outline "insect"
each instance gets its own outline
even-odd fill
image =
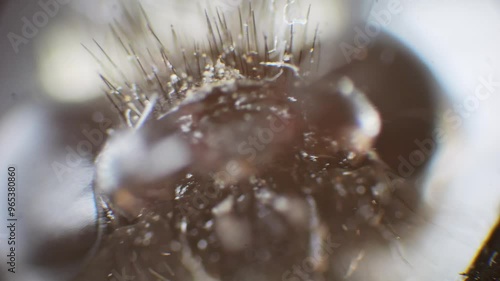
[[[425,10],[425,1],[374,1],[374,9],[358,23],[355,9],[339,9],[362,1],[281,0],[221,1],[142,1],[144,12],[137,1],[47,1],[29,4],[6,5],[6,14],[6,32],[34,31],[24,19],[51,20],[29,44],[7,46],[6,56],[17,94],[24,97],[27,84],[15,81],[31,81],[34,68],[28,54],[35,48],[41,85],[29,87],[36,94],[44,92],[65,104],[29,104],[27,99],[16,100],[15,108],[2,115],[0,154],[7,164],[15,164],[20,173],[20,213],[16,276],[23,280],[70,280],[86,257],[93,257],[76,280],[434,280],[493,279],[498,275],[498,235],[493,231],[489,242],[478,250],[497,215],[498,193],[494,185],[496,144],[489,128],[495,99],[480,103],[494,87],[494,76],[487,75],[468,84],[476,91],[457,104],[468,112],[452,110],[432,96],[436,91],[454,96],[460,93],[433,88],[433,80],[461,88],[477,74],[469,62],[488,58],[488,52],[473,52],[467,43],[484,42],[476,46],[494,46],[494,40],[471,37],[474,22],[486,32],[494,15],[474,13],[481,21],[463,21],[462,7],[432,2],[432,12]],[[449,128],[462,131],[477,120],[480,129],[457,142],[471,145],[456,146]],[[97,26],[91,35],[96,41],[81,48],[79,33]],[[56,14],[70,12],[68,7],[85,16],[83,27],[78,17],[51,18]],[[439,60],[428,61],[427,45],[447,47],[433,49]],[[401,42],[384,33],[384,27],[399,32]],[[109,131],[106,116],[122,121]],[[93,159],[108,132],[109,137],[97,160]],[[444,41],[434,35],[454,31]],[[335,70],[343,56],[350,56],[343,66]],[[427,21],[408,20],[424,13]],[[94,65],[102,66],[100,82],[95,70]],[[465,269],[477,250],[474,266]],[[495,10],[478,3],[486,11]],[[410,28],[412,34],[400,34]]]
[[[202,15],[206,20],[207,37],[187,45],[172,27],[173,48],[168,48],[143,10],[142,18],[151,42],[145,46],[134,46],[117,24],[110,31],[139,74],[137,79],[131,80],[117,68],[101,75],[109,102],[122,120],[123,126],[115,131],[96,160],[97,174],[94,185],[103,211],[105,236],[99,252],[79,278],[96,280],[134,278],[141,280],[301,280],[332,280],[349,277],[363,257],[362,249],[347,270],[337,267],[335,260],[351,251],[361,241],[378,237],[390,242],[398,237],[390,227],[408,213],[398,194],[410,191],[409,186],[386,165],[373,148],[381,129],[381,117],[376,107],[348,76],[320,73],[322,49],[316,28],[312,37],[307,33],[312,6],[308,7],[302,20],[286,22],[285,28],[270,29],[269,33],[259,34],[266,24],[273,26],[274,14],[294,3],[290,0],[277,7],[274,1],[243,3],[233,15],[214,8],[205,10]],[[97,43],[105,58],[103,64],[114,65],[114,59]]]

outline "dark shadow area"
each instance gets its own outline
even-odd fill
[[[477,255],[469,271],[465,274],[467,277],[466,281],[496,281],[500,280],[500,221],[492,232],[491,236],[487,239],[484,245]]]

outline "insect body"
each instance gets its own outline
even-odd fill
[[[296,39],[301,37],[296,26],[292,22],[284,43],[270,45],[268,35],[260,39],[256,27],[259,7],[239,9],[238,21],[241,27],[235,32],[226,16],[217,10],[214,15],[206,12],[208,36],[203,49],[198,42],[189,50],[181,48],[181,54],[173,59],[147,20],[146,25],[157,47],[156,56],[148,49],[145,58],[114,29],[114,33],[143,75],[143,82],[126,82],[120,86],[111,78],[103,78],[109,90],[107,95],[128,127],[114,133],[96,161],[97,168],[96,187],[113,221],[107,238],[91,267],[106,262],[101,272],[95,269],[93,274],[105,274],[111,277],[122,270],[143,280],[298,280],[294,267],[308,261],[307,279],[318,280],[342,276],[332,264],[342,250],[336,250],[383,228],[386,222],[393,220],[394,194],[400,186],[386,175],[388,170],[372,148],[381,126],[380,117],[376,109],[348,77],[337,76],[319,77],[315,75],[319,57],[319,42],[315,36],[310,44]],[[165,69],[148,71],[147,61],[161,61]],[[180,66],[172,61],[180,57],[183,62]]]

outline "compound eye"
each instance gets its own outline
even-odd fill
[[[381,35],[368,50],[366,58],[361,61],[355,61],[336,70],[329,76],[334,77],[344,75],[350,78],[356,87],[365,93],[367,97],[380,114],[381,122],[381,129],[374,145],[378,153],[385,162],[402,176],[407,177],[418,176],[432,161],[434,154],[438,149],[438,143],[434,141],[436,132],[440,131],[438,121],[447,102],[442,95],[443,90],[428,68],[408,47],[389,35]],[[414,162],[408,170],[404,163],[406,159],[413,158],[415,153],[420,151],[425,154],[425,160]]]
[[[380,132],[382,123],[380,115],[378,111],[364,93],[359,90],[350,78],[342,75],[340,79],[329,76],[303,90],[309,93],[303,104],[303,110],[308,126],[312,129],[319,131],[328,136],[337,144],[340,149],[360,154],[364,154],[372,149],[374,143]]]

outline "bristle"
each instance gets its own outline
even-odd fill
[[[202,72],[200,62],[200,58],[199,47],[195,41],[194,43],[194,55],[196,62],[196,66],[198,73],[198,77],[202,77]]]
[[[220,30],[219,25],[217,21],[214,16],[214,22],[217,32],[220,43],[220,46],[223,52],[224,49],[224,39],[223,41],[222,36]]]
[[[180,46],[177,34],[173,25],[171,25],[171,30],[172,38],[174,45],[176,48]],[[175,49],[174,51],[176,51]]]
[[[212,25],[207,11],[205,9],[205,14],[208,28],[209,30],[209,34],[211,35],[213,46],[215,50],[216,53],[218,53],[220,52],[217,45],[217,41],[216,38]]]
[[[108,61],[113,67],[118,68],[117,66],[107,53],[98,42],[94,39],[93,40],[93,41],[98,47],[105,56],[106,57]]]
[[[259,49],[258,39],[257,30],[257,25],[255,17],[255,13],[252,9],[252,15],[253,27],[255,50],[257,53],[258,55]]]
[[[134,124],[134,128],[137,129],[141,127],[152,114],[153,113],[153,109],[155,108],[158,97],[156,94],[154,94],[147,103],[144,107],[144,110],[138,115],[140,116],[138,121]]]
[[[132,43],[128,41],[126,34],[119,26],[113,23],[110,27],[113,37],[123,49],[126,55],[132,58],[133,66],[142,76],[141,81],[129,81],[126,76],[100,43],[95,41],[96,45],[105,57],[107,63],[102,63],[86,46],[85,48],[107,72],[109,67],[113,68],[107,75],[113,78],[113,73],[117,74],[126,88],[117,96],[127,108],[129,103],[126,99],[136,100],[143,110],[143,101],[155,93],[160,95],[157,108],[161,108],[161,112],[155,113],[155,116],[160,116],[183,100],[187,92],[201,86],[209,81],[225,81],[229,77],[254,80],[263,79],[273,79],[277,77],[285,70],[291,70],[291,77],[303,79],[319,69],[319,54],[318,27],[315,32],[311,48],[307,48],[307,26],[312,6],[308,7],[305,24],[299,28],[297,24],[293,23],[289,25],[289,34],[285,36],[266,30],[263,40],[259,40],[259,27],[257,18],[273,18],[274,11],[265,8],[265,0],[258,9],[250,3],[237,9],[237,15],[231,16],[231,20],[238,22],[239,26],[236,30],[232,28],[226,14],[218,8],[213,9],[209,7],[204,10],[204,14],[208,35],[206,40],[200,41],[195,41],[186,48],[174,27],[171,25],[171,40],[173,47],[166,48],[155,31],[145,10],[139,4],[144,22],[145,28],[157,46],[157,51],[147,48],[143,51],[136,49]],[[224,68],[224,73],[230,73],[228,77],[212,73],[216,68],[217,63],[219,69]],[[309,67],[302,68],[305,53],[309,53]],[[161,61],[164,66],[161,70],[155,67],[156,61]],[[271,49],[268,41],[269,37],[273,39],[273,44]],[[144,89],[140,96],[137,92],[140,88]],[[171,60],[168,54],[172,54],[176,61]],[[286,47],[280,42],[287,42]],[[108,82],[115,79],[107,78]],[[126,111],[122,110],[121,115]]]
[[[112,92],[113,93],[119,93],[119,92],[116,87],[117,86],[115,86],[106,78],[101,74],[99,75],[100,77],[105,83]]]
[[[164,48],[161,48],[160,50],[162,58],[166,67],[166,68],[167,71],[171,71],[173,74],[178,75],[178,73],[173,65],[169,59],[166,53]]]
[[[246,53],[250,52],[251,51],[250,44],[250,37],[249,30],[248,19],[244,20],[243,21],[243,33],[241,34],[244,39],[245,39]]]
[[[238,10],[239,19],[240,27],[240,35],[244,34],[243,24],[243,20],[242,16],[241,7],[239,7]]]
[[[321,58],[321,41],[318,41],[317,54],[316,71],[317,72],[318,72],[320,68]]]
[[[217,16],[221,25],[222,29],[224,30],[224,34],[225,38],[229,38],[230,36],[230,30],[229,30],[225,16],[218,8],[217,11]],[[229,44],[232,41],[228,41]]]
[[[192,70],[190,68],[188,61],[186,57],[185,49],[183,47],[182,52],[182,57],[184,62],[184,66],[187,74],[188,76],[192,76],[193,74]]]
[[[109,91],[105,91],[105,94],[107,98],[113,106],[119,113],[118,115],[123,122],[125,123],[126,121],[123,115],[123,113],[120,107],[119,107]]]
[[[138,68],[140,69],[144,76],[144,78],[147,82],[148,76],[148,75],[142,63],[140,58],[139,57],[136,53],[132,45],[133,44],[129,44],[129,47],[132,53],[133,57],[137,63]]]
[[[121,46],[128,56],[132,56],[131,55],[129,51],[125,45],[123,41],[121,36],[117,33],[115,26],[116,25],[110,24],[110,30],[112,31],[114,38],[120,43],[120,47]]]
[[[82,44],[81,44],[82,46],[92,57],[101,67],[104,67],[104,65],[96,56],[86,45]]]
[[[162,83],[161,80],[158,75],[157,71],[153,68],[153,72],[155,76],[155,78],[157,82],[160,87],[161,91],[166,99],[169,100],[169,98],[168,94],[165,90],[165,88]]]

